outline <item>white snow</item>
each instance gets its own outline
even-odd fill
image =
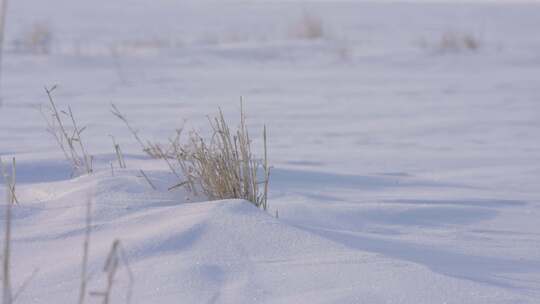
[[[14,207],[12,274],[15,290],[36,272],[15,303],[75,303],[78,297],[87,200],[92,200],[92,232],[90,246],[90,291],[102,290],[106,280],[102,268],[113,240],[120,239],[134,277],[132,303],[540,303],[540,37],[540,4],[515,2],[485,3],[289,2],[126,0],[106,1],[20,0],[9,2],[0,107],[0,155],[5,160],[17,157],[17,193],[21,204]],[[176,181],[163,161],[146,158],[123,124],[109,112],[111,101],[117,105],[147,139],[164,142],[181,125],[208,133],[206,118],[221,106],[228,118],[236,123],[240,96],[245,100],[255,152],[260,153],[262,126],[266,124],[269,131],[269,154],[273,168],[270,186],[269,213],[240,200],[207,202],[181,190],[166,191]],[[46,129],[37,107],[48,102],[42,86],[59,85],[54,97],[61,107],[71,106],[79,123],[89,126],[82,136],[95,160],[96,174],[71,178],[71,170]],[[52,34],[49,54],[38,54],[14,42],[26,39],[36,23]],[[290,35],[305,13],[323,20],[324,37],[306,41]],[[477,50],[440,50],[440,41],[445,34],[472,35],[481,45]],[[125,267],[120,267],[111,303],[123,303],[130,285]],[[126,154],[127,169],[109,171],[115,156],[109,135],[114,135]],[[3,236],[5,186],[1,185],[0,231]],[[143,168],[159,190],[152,190],[139,172]],[[87,303],[100,303],[100,297],[87,297]]]

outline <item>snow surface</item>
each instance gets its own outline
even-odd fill
[[[101,270],[113,239],[120,239],[135,277],[132,303],[540,303],[540,37],[540,4],[497,3],[215,2],[119,0],[114,1],[20,0],[9,3],[0,113],[0,157],[17,157],[17,189],[21,205],[14,207],[13,284],[16,289],[38,269],[16,303],[73,303],[77,300],[87,199],[93,200],[93,229],[90,247],[90,291],[102,289],[105,277]],[[240,95],[244,97],[252,136],[268,125],[272,174],[268,214],[243,201],[204,202],[180,190],[172,192],[165,190],[175,182],[164,162],[145,158],[123,124],[108,112],[113,101],[150,140],[164,141],[181,125],[208,133],[205,116],[221,106],[230,120],[237,119]],[[47,103],[43,85],[60,84],[55,96],[60,107],[71,105],[79,122],[89,127],[82,135],[95,158],[96,174],[73,178],[53,139],[47,134],[37,106]],[[49,54],[37,54],[15,43],[26,38],[35,23],[53,33]],[[321,39],[303,40],[292,35],[305,13],[321,19],[326,33]],[[440,50],[441,37],[449,33],[470,34],[480,41],[479,50]],[[126,154],[127,169],[110,172],[109,165],[115,161],[110,135],[114,135]],[[119,270],[112,303],[123,303],[129,283],[125,268]],[[143,168],[159,189],[154,192],[139,174]],[[256,152],[260,152],[260,139],[254,139]],[[87,303],[98,303],[100,299],[89,297]],[[6,188],[0,187],[2,204]],[[3,225],[5,211],[0,210]]]

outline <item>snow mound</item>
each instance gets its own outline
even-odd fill
[[[84,233],[85,208],[88,197],[92,198],[92,229],[89,266],[90,272],[89,291],[101,290],[106,282],[102,268],[113,241],[119,238],[134,276],[133,303],[296,303],[300,302],[321,303],[351,303],[359,301],[373,303],[462,303],[474,298],[476,303],[501,303],[516,299],[516,295],[482,284],[453,278],[434,273],[424,266],[383,256],[343,245],[337,236],[335,241],[321,233],[286,223],[258,209],[248,202],[241,200],[230,200],[206,202],[186,201],[187,193],[162,191],[168,178],[166,172],[157,170],[146,172],[156,184],[158,191],[151,189],[135,170],[120,170],[113,176],[108,172],[47,183],[25,184],[21,186],[22,205],[15,208],[14,239],[14,285],[19,286],[36,268],[38,272],[20,298],[21,303],[73,303],[78,295]],[[113,303],[123,303],[129,290],[128,269],[124,264],[117,274],[113,291]],[[89,303],[99,302],[99,298],[89,297]]]

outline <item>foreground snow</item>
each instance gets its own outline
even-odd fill
[[[540,59],[540,39],[534,30],[540,27],[540,6],[531,4],[268,3],[212,3],[134,0],[81,2],[64,0],[11,2],[2,79],[3,104],[0,108],[0,156],[17,157],[19,206],[14,207],[13,278],[15,288],[37,270],[18,303],[74,303],[77,299],[83,239],[86,201],[93,201],[90,291],[102,289],[105,277],[100,271],[113,240],[120,238],[134,275],[133,303],[538,303],[540,298]],[[239,96],[244,96],[255,148],[264,122],[269,128],[269,156],[273,167],[270,189],[270,209],[267,214],[242,201],[207,202],[182,191],[166,191],[175,181],[163,162],[146,158],[120,121],[108,112],[112,101],[131,119],[144,138],[164,142],[187,119],[186,127],[207,132],[205,116],[221,105],[232,122],[239,109]],[[61,108],[70,105],[81,125],[89,125],[83,135],[97,167],[95,175],[70,178],[70,170],[46,129],[36,106],[47,102],[42,86],[60,84],[54,95]],[[48,21],[55,38],[48,56],[17,49],[12,43],[37,21]],[[310,41],[291,38],[288,33],[305,11],[325,21],[326,36]],[[480,50],[443,52],[436,45],[447,31],[470,33],[482,41]],[[126,154],[127,170],[109,171],[115,160],[110,135],[114,135]],[[121,303],[129,286],[126,269],[122,267],[114,287],[115,303]],[[143,168],[159,189],[152,191],[138,170]]]
[[[381,239],[347,230],[281,221],[257,209],[249,202],[238,200],[187,203],[185,194],[151,190],[144,179],[135,170],[121,170],[112,175],[106,171],[78,178],[23,186],[20,190],[20,198],[25,204],[15,208],[14,272],[19,283],[36,268],[38,273],[20,298],[21,303],[66,303],[74,301],[78,295],[86,203],[89,197],[93,198],[93,221],[90,248],[90,290],[101,290],[106,276],[100,271],[114,238],[120,238],[135,277],[133,296],[134,303],[250,303],[259,302],[282,303],[353,303],[357,302],[388,303],[507,303],[532,299],[526,292],[500,287],[516,283],[501,277],[519,273],[521,281],[540,267],[537,262],[494,257],[490,258],[445,251],[439,247],[407,244],[399,240]],[[475,217],[488,217],[499,208],[515,208],[514,202],[485,202],[482,207],[462,207],[462,214],[449,203],[445,206],[416,209],[414,205],[395,211],[395,220],[380,207],[369,219],[390,224],[407,220],[407,215],[418,224],[436,225],[452,215],[462,222]],[[120,302],[128,290],[129,281],[126,268],[121,268],[115,287],[115,302]],[[365,223],[364,215],[341,213],[340,225]],[[149,174],[159,189],[166,188],[168,175],[158,169]],[[318,215],[315,220],[325,221],[329,215]],[[330,208],[338,212],[344,208]]]

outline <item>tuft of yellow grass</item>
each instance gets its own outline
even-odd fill
[[[211,200],[230,199],[246,199],[258,207],[267,210],[268,206],[268,184],[270,177],[266,139],[266,125],[263,132],[264,156],[262,160],[256,159],[251,150],[251,140],[246,123],[246,118],[243,107],[241,105],[240,116],[240,126],[235,130],[231,130],[220,108],[217,116],[208,119],[213,132],[211,138],[205,138],[195,131],[191,132],[187,143],[181,144],[178,139],[171,142],[170,154],[161,153],[162,158],[166,160],[174,174],[178,176],[169,160],[171,153],[176,160],[185,179],[177,185],[170,188],[185,187],[196,196],[199,190]]]
[[[229,127],[220,108],[216,117],[209,118],[209,123],[213,133],[208,139],[204,137],[195,131],[191,131],[189,136],[185,143],[181,141],[183,129],[178,129],[175,136],[166,147],[148,141],[144,141],[139,137],[138,132],[116,106],[112,105],[112,114],[123,121],[143,150],[150,157],[163,159],[172,172],[180,181],[176,185],[170,186],[169,190],[183,187],[196,196],[201,193],[211,200],[232,199],[244,199],[267,211],[268,205],[267,201],[270,173],[268,162],[266,125],[263,131],[263,141],[264,157],[260,159],[255,158],[251,148],[251,140],[246,123],[246,116],[241,101],[240,125],[234,130]],[[155,188],[147,178],[150,185]],[[146,177],[144,172],[140,172]]]
[[[184,183],[189,190],[195,193],[199,190],[211,200],[228,199],[244,199],[250,201],[256,206],[265,210],[268,206],[267,201],[270,170],[268,163],[266,126],[263,131],[264,153],[264,158],[260,160],[256,159],[252,153],[250,136],[247,128],[245,113],[241,105],[240,125],[235,131],[231,130],[220,108],[217,116],[209,119],[213,133],[210,139],[206,139],[196,132],[191,133],[188,143],[183,145],[178,144],[174,147],[175,157],[186,179]]]

